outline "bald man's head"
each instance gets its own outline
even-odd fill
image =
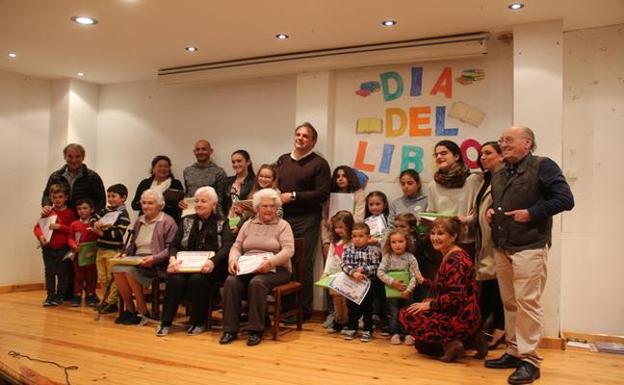
[[[213,152],[210,142],[204,139],[201,139],[196,142],[194,147],[193,152],[197,160],[197,162],[202,163],[208,162]]]

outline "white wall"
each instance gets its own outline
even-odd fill
[[[550,22],[534,23],[515,26],[513,30],[514,36],[513,96],[514,100],[513,117],[514,124],[531,127],[536,132],[537,154],[550,157],[561,166],[562,133],[563,46],[562,21],[552,21]],[[561,258],[561,214],[553,219],[552,246],[548,254],[546,287],[541,300],[544,311],[543,323],[545,336],[558,337],[560,329]]]
[[[230,153],[238,149],[247,149],[256,168],[262,163],[273,163],[280,154],[291,151],[295,119],[295,76],[221,84],[161,85],[156,82],[133,83],[102,86],[99,101],[97,150],[97,170],[107,186],[118,182],[126,184],[131,192],[131,199],[140,180],[148,176],[151,159],[157,154],[166,154],[172,159],[175,176],[181,179],[183,168],[196,161],[191,151],[198,138],[207,138],[215,150],[212,159],[231,175]]]
[[[2,135],[3,149],[0,153],[3,186],[0,190],[0,201],[3,207],[2,218],[0,222],[0,242],[2,249],[0,256],[0,286],[7,285],[43,282],[41,251],[35,248],[37,242],[32,232],[32,228],[38,217],[42,191],[47,177],[49,129],[50,125],[50,98],[51,82],[16,74],[0,71],[0,131]]]
[[[624,151],[624,53],[621,46],[624,41],[624,24],[614,26],[569,32],[564,35],[564,124],[563,159],[566,173],[572,186],[576,202],[575,210],[564,216],[562,237],[563,253],[561,276],[562,280],[561,307],[561,326],[562,330],[624,335],[624,281],[621,276],[624,271],[624,259],[618,241],[622,236],[621,220],[624,216],[624,206],[621,200],[624,183],[621,158]]]

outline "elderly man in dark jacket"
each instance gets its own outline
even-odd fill
[[[496,257],[496,270],[505,311],[505,335],[507,339],[507,351],[501,358],[485,361],[485,366],[491,368],[516,368],[507,380],[511,384],[528,384],[541,376],[539,366],[542,359],[537,353],[537,348],[542,336],[542,326],[543,311],[540,301],[546,282],[547,255],[551,244],[552,217],[565,210],[571,210],[574,205],[573,195],[566,180],[557,164],[549,158],[534,156],[535,142],[534,133],[527,127],[514,126],[503,131],[500,142],[506,167],[494,175],[492,181],[492,192],[493,204],[487,215],[491,218],[493,240],[499,252]]]

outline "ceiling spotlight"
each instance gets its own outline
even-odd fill
[[[524,4],[519,2],[515,2],[508,5],[508,7],[509,9],[514,10],[519,10],[523,8],[524,6]]]
[[[383,22],[382,20],[382,25],[385,26],[393,26],[397,24],[398,23],[394,20],[384,20]]]
[[[71,19],[73,21],[76,23],[83,25],[93,25],[98,23],[98,21],[96,19],[84,16],[72,16]]]
[[[83,72],[79,72],[78,71],[77,76],[82,77],[84,76],[84,73]]]
[[[197,47],[189,46],[184,49],[189,52],[194,52],[198,50],[198,48]]]
[[[11,58],[16,58],[17,55],[15,54],[17,53],[11,52],[7,55]]]
[[[275,37],[280,40],[285,40],[289,38],[290,37],[286,34],[284,33],[280,33],[275,36]]]

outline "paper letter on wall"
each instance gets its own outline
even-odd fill
[[[446,111],[445,113],[446,107],[444,106],[436,106],[436,136],[454,136],[458,135],[458,128],[445,128],[445,117]]]
[[[430,116],[431,110],[430,106],[424,106],[420,107],[413,107],[409,109],[410,119],[409,118],[410,130],[409,136],[430,136],[432,131],[431,127],[427,127],[421,128],[420,125],[425,125],[430,126]],[[420,116],[425,115],[427,116]]]
[[[443,92],[446,98],[452,98],[452,84],[453,86],[452,77],[452,71],[450,67],[445,67],[439,77],[434,86],[431,90],[430,94],[435,95],[440,92]]]
[[[365,163],[364,161],[368,144],[368,141],[359,141],[354,166],[354,168],[364,171],[370,172],[374,171],[374,165]]]
[[[394,100],[398,98],[402,95],[403,91],[403,82],[402,78],[400,74],[394,71],[390,72],[382,73],[380,76],[384,97],[384,101],[389,101]],[[396,88],[393,93],[392,91],[391,93],[389,81],[394,79],[395,87]]]
[[[404,133],[407,126],[407,117],[405,111],[399,108],[386,108],[386,137],[394,137],[402,135]],[[394,128],[395,124],[395,120],[398,120],[399,124],[398,128]]]

